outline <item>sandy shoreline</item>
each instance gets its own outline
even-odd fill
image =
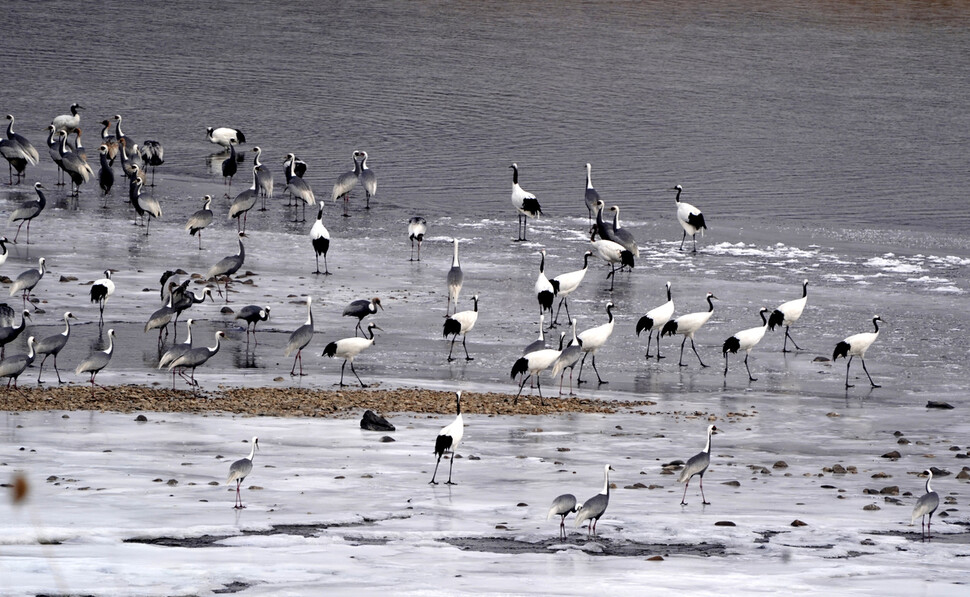
[[[22,388],[18,391],[8,390],[0,399],[0,411],[84,411],[217,413],[221,412],[259,416],[344,418],[358,415],[361,410],[370,409],[380,413],[404,412],[445,414],[454,412],[454,393],[417,388],[325,390],[259,387],[232,388],[226,387],[196,395],[189,391],[153,388],[137,385],[101,386],[92,394],[89,388],[81,386],[66,386],[46,388]],[[513,394],[462,392],[463,412],[490,415],[551,415],[563,413],[613,413],[642,406],[653,406],[656,402],[648,401],[592,400],[573,397],[546,398],[541,405],[538,396],[522,396],[515,404]]]

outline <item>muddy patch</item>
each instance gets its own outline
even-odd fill
[[[727,553],[724,545],[709,543],[689,544],[643,543],[632,541],[601,538],[591,541],[581,541],[576,543],[564,542],[558,539],[548,539],[536,542],[502,537],[465,537],[439,539],[464,551],[472,551],[507,554],[544,553],[575,550],[594,555],[626,557],[643,557],[681,555],[706,556],[723,556]]]
[[[966,531],[954,533],[950,532],[937,532],[937,528],[934,524],[932,536],[928,538],[918,531],[871,531],[866,534],[877,536],[885,536],[900,537],[913,542],[926,542],[946,544],[957,544],[970,545],[970,531]]]

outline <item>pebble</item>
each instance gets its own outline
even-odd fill
[[[735,522],[729,521],[718,521],[714,523],[714,526],[732,527],[736,527],[737,526]]]
[[[804,522],[798,519],[795,519],[791,524],[790,526],[794,527],[798,527],[809,526]]]

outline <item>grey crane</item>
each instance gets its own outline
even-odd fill
[[[71,179],[73,185],[72,196],[77,197],[79,193],[79,189],[82,184],[90,180],[94,175],[93,170],[78,152],[69,150],[66,145],[67,133],[61,130],[60,134],[59,152],[61,160],[60,165],[62,169],[66,172]]]
[[[43,366],[49,356],[54,356],[53,364],[58,380],[58,384],[63,383],[60,377],[56,362],[58,354],[66,345],[69,339],[71,331],[70,319],[77,319],[70,311],[64,313],[65,330],[61,333],[45,337],[36,343],[35,348],[36,355],[45,355],[39,366],[37,382],[39,384],[43,383],[41,380]]]
[[[257,146],[251,150],[255,153],[254,160],[254,168],[256,173],[257,183],[259,194],[262,199],[261,206],[259,211],[266,211],[266,197],[273,198],[273,184],[274,182],[272,173],[268,168],[264,167],[260,161],[262,149]]]
[[[639,251],[638,246],[634,237],[627,229],[621,227],[619,221],[619,215],[620,209],[617,205],[613,205],[609,210],[613,212],[612,233],[612,238],[610,239],[619,244],[628,251],[635,257],[639,257]]]
[[[362,320],[369,315],[373,315],[377,313],[378,308],[384,311],[380,298],[376,297],[369,300],[363,299],[355,300],[349,303],[345,308],[342,315],[359,318],[355,330],[355,337],[359,331],[363,334],[361,327]]]
[[[287,172],[286,176],[287,182],[284,189],[294,200],[302,202],[303,210],[303,214],[302,221],[305,221],[306,205],[316,205],[315,195],[309,183],[303,179],[301,174],[298,173],[297,168],[300,162],[295,158],[294,154],[291,153],[286,156],[284,163],[287,164]],[[295,209],[300,203],[294,203],[294,217],[293,222],[297,221]]]
[[[158,369],[168,368],[171,363],[187,352],[192,349],[192,334],[191,329],[196,320],[189,318],[186,322],[186,326],[187,334],[186,338],[182,343],[174,345],[165,352],[159,360]],[[176,370],[173,368],[172,373],[173,391],[175,388],[175,380]]]
[[[359,154],[361,158],[360,167],[359,179],[365,191],[366,199],[366,204],[365,209],[369,209],[369,201],[371,197],[376,196],[377,190],[377,177],[373,170],[369,169],[367,165],[368,155],[366,151],[360,151]]]
[[[323,207],[321,204],[316,220],[312,226],[310,232],[311,243],[314,250],[316,263],[316,270],[312,273],[317,274],[330,275],[327,262],[327,255],[330,244],[330,236],[329,232],[323,223]],[[324,257],[325,263],[325,272],[319,272],[319,257],[322,253]]]
[[[179,287],[180,291],[173,296],[172,308],[175,312],[173,319],[173,324],[177,324],[178,317],[185,311],[195,305],[203,302],[207,297],[214,302],[210,287],[203,288],[201,295],[197,295],[194,291],[189,291],[185,290],[185,286],[189,283],[189,279]]]
[[[572,340],[563,350],[553,365],[551,373],[552,377],[560,376],[560,382],[559,393],[562,394],[562,383],[567,367],[570,371],[570,379],[569,394],[573,396],[572,383],[572,378],[575,365],[579,363],[586,353],[582,348],[582,344],[576,335],[577,319],[573,318],[571,323],[572,331]]]
[[[63,186],[64,184],[63,180],[64,172],[63,168],[61,167],[60,144],[57,131],[55,126],[52,124],[46,128],[48,135],[46,141],[50,157],[57,167],[58,171],[58,181],[55,186]]]
[[[415,241],[417,241],[417,261],[420,261],[420,253],[421,245],[427,232],[427,222],[425,218],[418,216],[414,216],[408,220],[408,237],[411,242],[411,254],[410,261],[415,261],[414,256]]]
[[[706,444],[704,450],[690,458],[684,466],[678,479],[678,483],[685,483],[684,493],[682,497],[681,505],[687,505],[685,499],[690,480],[693,476],[698,475],[703,505],[709,505],[709,503],[704,495],[703,486],[703,477],[710,464],[711,436],[717,432],[716,426],[712,424],[708,426]]]
[[[144,180],[140,175],[134,178],[133,184],[130,188],[130,199],[138,217],[144,221],[147,214],[146,235],[148,237],[150,230],[150,222],[152,218],[158,219],[162,217],[162,210],[158,201],[153,196],[142,196],[142,189],[144,184]]]
[[[436,438],[434,452],[437,458],[432,480],[428,483],[434,485],[438,484],[435,480],[439,464],[441,459],[446,451],[451,453],[449,468],[449,476],[446,484],[453,485],[452,478],[453,463],[455,458],[455,451],[463,436],[463,420],[461,412],[461,391],[456,391],[456,417],[451,423],[443,427],[439,432]]]
[[[299,359],[300,367],[299,377],[305,375],[302,368],[302,349],[308,345],[313,338],[314,330],[312,311],[311,305],[312,301],[311,297],[307,296],[306,300],[307,310],[307,319],[306,323],[295,330],[290,334],[284,354],[287,357],[295,351],[296,352],[293,365],[290,375],[293,376],[297,375],[295,372],[297,362]]]
[[[926,540],[931,537],[931,526],[932,516],[938,508],[940,501],[939,494],[931,489],[930,483],[933,475],[932,470],[928,469],[921,474],[927,475],[925,486],[926,493],[919,498],[912,513],[911,526],[917,518],[921,518],[921,537],[925,536]],[[924,530],[924,518],[926,522]]]
[[[204,364],[210,359],[218,353],[221,345],[221,339],[225,337],[225,331],[219,330],[214,333],[215,343],[213,347],[199,347],[190,349],[167,365],[169,370],[191,368],[191,376],[187,380],[182,372],[180,374],[190,385],[196,388],[200,385],[194,378],[195,369]]]
[[[190,235],[198,235],[199,246],[199,250],[202,250],[202,230],[209,226],[213,220],[213,213],[211,209],[212,197],[206,194],[203,198],[203,207],[192,214],[189,218],[184,228],[189,231]]]
[[[231,276],[237,272],[243,264],[245,259],[245,250],[241,237],[238,239],[239,253],[225,257],[212,266],[207,272],[205,276],[206,281],[215,279],[217,292],[219,291],[218,278],[225,275],[225,295],[226,303],[229,303],[229,284],[231,280]],[[222,296],[221,292],[218,293]]]
[[[14,296],[18,292],[22,293],[23,303],[24,309],[30,297],[31,292],[43,278],[46,271],[46,260],[43,256],[38,259],[38,269],[29,269],[19,274],[11,286],[9,293],[10,296]]]
[[[595,532],[595,528],[599,519],[605,512],[609,504],[610,492],[609,472],[614,470],[610,464],[604,465],[604,486],[602,491],[598,494],[586,500],[577,512],[575,526],[579,528],[586,519],[590,521],[588,527],[588,537]]]
[[[245,229],[249,211],[255,206],[258,199],[258,193],[257,168],[253,167],[253,179],[252,186],[238,194],[233,200],[228,213],[228,219],[237,219],[237,231],[241,236],[245,236]],[[240,215],[243,220],[240,222]]]
[[[302,179],[306,172],[307,168],[306,162],[296,157],[294,153],[290,153],[285,156],[283,163],[286,185],[283,191],[288,194],[291,200],[294,199],[294,191],[297,187],[304,185],[309,189],[309,185],[303,181],[293,180],[297,178]],[[290,183],[293,183],[298,186],[290,189]],[[291,201],[286,205],[290,206],[291,204],[295,207],[296,204]]]
[[[461,268],[459,259],[458,238],[453,238],[453,260],[452,265],[447,275],[448,301],[446,308],[446,318],[450,313],[450,306],[453,302],[457,313],[458,300],[463,283],[463,272]]]
[[[90,379],[92,396],[96,385],[95,379],[97,374],[109,364],[113,351],[114,329],[109,329],[107,333],[108,337],[108,347],[104,350],[94,352],[78,365],[75,371],[77,376],[83,373],[90,373]]]
[[[12,321],[3,323],[7,323],[11,324],[0,326],[0,358],[3,358],[5,351],[5,346],[16,340],[26,327],[26,319],[32,318],[27,310],[23,310],[21,322],[17,325],[13,325]],[[2,306],[6,306],[5,302]]]
[[[253,467],[253,460],[258,447],[258,437],[254,436],[252,440],[250,453],[248,457],[237,460],[231,464],[226,484],[230,486],[234,480],[236,483],[236,502],[234,506],[235,509],[242,509],[246,507],[241,502],[240,485],[251,472]]]
[[[28,347],[28,354],[17,354],[0,360],[0,378],[7,377],[8,381],[7,387],[9,388],[12,381],[15,390],[17,387],[17,380],[22,373],[26,370],[35,359],[34,337],[30,336],[27,341]]]
[[[579,510],[576,497],[572,494],[567,493],[556,497],[553,501],[547,516],[547,521],[554,516],[561,516],[560,529],[560,538],[564,539],[566,535],[565,524],[565,520],[568,515]]]
[[[369,337],[359,337],[345,338],[329,343],[325,348],[321,356],[336,357],[344,359],[341,369],[341,375],[339,383],[340,387],[344,387],[343,379],[344,375],[344,369],[349,361],[351,369],[363,389],[368,386],[362,382],[354,368],[354,359],[364,350],[374,344],[375,339],[374,330],[382,330],[376,323],[372,321],[367,325],[367,333],[369,333]]]
[[[115,136],[119,143],[119,145],[123,146],[126,144],[130,146],[134,145],[134,142],[132,138],[127,136],[123,133],[121,129],[122,117],[120,114],[117,114],[113,117],[115,121]]]
[[[156,167],[164,164],[164,149],[160,142],[151,139],[144,142],[140,152],[140,156],[146,165],[151,167],[152,171],[152,178],[149,186],[154,187],[154,179]]]
[[[152,313],[145,325],[144,330],[145,333],[153,329],[159,329],[158,342],[160,346],[162,342],[162,332],[167,337],[168,333],[167,328],[176,314],[172,306],[173,304],[173,295],[172,288],[175,284],[169,281],[163,288],[166,294],[166,301],[163,306]]]
[[[6,138],[0,141],[0,153],[8,162],[9,183],[13,185],[12,174],[15,168],[18,174],[18,185],[21,181],[27,165],[37,165],[39,161],[39,154],[32,144],[23,136],[13,131],[14,119],[13,115],[9,114],[5,117],[10,121],[7,128]]]
[[[341,174],[333,185],[331,198],[335,203],[339,198],[344,198],[344,217],[350,217],[347,212],[348,206],[349,195],[358,181],[360,170],[360,165],[358,161],[359,152],[355,151],[352,156],[354,163],[354,170]]]
[[[106,301],[115,291],[115,285],[111,278],[111,270],[104,270],[104,277],[94,281],[91,287],[90,294],[90,302],[98,304],[100,314],[99,317],[99,325],[103,325],[103,314]]]
[[[13,223],[19,220],[20,222],[13,242],[16,243],[20,230],[24,223],[27,223],[26,235],[27,237],[26,244],[30,244],[29,237],[30,224],[33,219],[40,215],[46,206],[47,202],[44,191],[45,187],[39,182],[34,184],[34,189],[38,196],[37,200],[29,200],[22,203],[17,209],[13,211],[9,217],[9,222]]]
[[[541,314],[539,321],[539,331],[538,338],[525,347],[522,353],[523,356],[531,352],[547,348],[544,336],[544,314]]]
[[[239,310],[235,317],[236,320],[242,320],[246,322],[247,344],[249,340],[250,328],[251,325],[254,344],[258,345],[258,341],[256,337],[256,325],[261,321],[266,321],[270,314],[270,307],[266,306],[248,305]]]

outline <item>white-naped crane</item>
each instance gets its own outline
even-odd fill
[[[17,241],[21,227],[26,223],[27,224],[26,235],[27,239],[25,244],[30,244],[29,233],[31,221],[42,213],[47,203],[46,196],[44,192],[45,188],[39,181],[34,184],[34,189],[38,196],[37,199],[24,201],[21,205],[10,214],[8,221],[11,223],[20,221],[13,241],[14,245]]]
[[[458,306],[458,300],[463,284],[463,272],[460,265],[459,257],[458,238],[453,238],[453,258],[452,265],[447,275],[448,302],[446,308],[446,317],[451,313],[451,305],[454,304],[456,313]]]
[[[241,236],[245,236],[246,223],[248,218],[248,212],[254,208],[258,200],[259,194],[256,167],[253,167],[253,180],[250,187],[236,195],[231,204],[228,214],[228,219],[237,219],[237,231]]]
[[[681,503],[682,506],[687,505],[685,498],[690,479],[695,476],[699,476],[699,482],[702,495],[702,504],[709,505],[704,494],[703,487],[703,477],[710,464],[711,436],[717,432],[717,427],[711,423],[707,430],[707,438],[704,450],[688,459],[678,478],[678,483],[685,483],[685,488]]]
[[[152,178],[149,187],[155,187],[154,183],[155,169],[159,166],[164,164],[164,149],[160,142],[156,140],[150,139],[145,141],[140,149],[140,156],[147,167],[151,167]]]
[[[567,321],[572,319],[568,310],[568,296],[574,292],[582,282],[588,270],[589,264],[588,262],[593,253],[590,251],[586,251],[583,256],[583,268],[556,276],[550,281],[556,290],[560,299],[555,316],[549,328],[557,326],[559,314],[565,303],[567,314]]]
[[[327,257],[331,239],[329,231],[323,223],[323,205],[321,205],[318,211],[317,217],[310,231],[311,244],[314,250],[316,265],[316,269],[313,274],[331,275],[328,268]],[[325,272],[319,272],[319,255],[323,255],[325,262]]]
[[[61,130],[59,144],[60,164],[61,168],[68,174],[72,181],[72,197],[78,197],[80,186],[94,177],[94,173],[92,169],[85,159],[78,152],[67,149],[67,133]]]
[[[590,521],[588,525],[588,538],[595,532],[595,528],[598,521],[605,512],[608,506],[610,497],[610,491],[609,472],[615,470],[612,466],[608,464],[604,466],[604,486],[600,493],[585,501],[577,512],[575,526],[580,527],[583,522]]]
[[[807,302],[807,289],[809,282],[807,279],[802,282],[802,297],[788,301],[782,304],[772,312],[768,320],[769,329],[773,331],[776,326],[785,325],[785,338],[782,352],[789,352],[787,348],[787,343],[790,338],[796,350],[801,350],[789,333],[790,326],[797,322],[803,313]]]
[[[358,321],[355,328],[355,338],[358,331],[364,333],[361,327],[362,320],[369,315],[375,315],[379,309],[384,311],[380,298],[375,297],[371,299],[358,299],[351,302],[344,309],[342,316],[349,317],[356,317]]]
[[[365,191],[366,201],[365,209],[369,209],[369,200],[377,194],[377,177],[374,171],[368,168],[367,164],[368,154],[366,151],[360,151],[360,168],[359,179],[361,184]]]
[[[592,355],[592,364],[594,371],[597,375],[598,383],[602,385],[608,383],[602,379],[596,366],[596,351],[604,345],[610,337],[613,332],[615,324],[615,320],[612,311],[614,307],[614,303],[610,300],[606,305],[606,310],[609,322],[587,329],[577,336],[584,354],[580,366],[580,371],[577,377],[577,384],[584,383],[581,376],[585,360],[588,356]]]
[[[360,164],[358,160],[360,152],[355,150],[352,157],[354,162],[354,170],[342,173],[337,179],[332,188],[331,198],[333,203],[342,198],[344,201],[344,208],[343,217],[350,217],[347,212],[348,208],[349,195],[356,185],[358,181],[360,173]]]
[[[234,505],[234,509],[245,509],[241,499],[240,489],[241,483],[251,474],[253,467],[253,461],[255,454],[258,449],[258,437],[254,436],[251,442],[251,449],[248,457],[237,460],[231,464],[226,484],[231,485],[235,480],[236,484],[236,501]]]
[[[722,352],[724,356],[725,362],[724,376],[727,377],[728,367],[728,351],[737,354],[741,350],[745,351],[744,363],[749,377],[749,381],[758,381],[752,375],[748,363],[748,358],[752,349],[762,340],[768,328],[768,322],[765,314],[769,311],[767,307],[761,307],[759,314],[762,320],[763,325],[746,329],[736,333],[727,339],[722,346]]]
[[[681,201],[682,186],[678,184],[672,190],[678,191],[675,200],[677,207],[676,217],[684,231],[680,250],[683,250],[683,245],[688,234],[692,235],[693,245],[693,252],[696,252],[696,235],[699,231],[703,236],[703,231],[707,228],[703,214],[699,209],[689,203]]]
[[[26,320],[31,318],[29,311],[25,309],[21,312],[21,323],[14,325],[12,309],[8,312],[9,307],[6,303],[2,303],[5,313],[3,325],[0,325],[0,360],[5,356],[5,347],[15,341],[22,333],[26,327]]]
[[[521,374],[521,379],[518,392],[513,402],[515,405],[520,396],[525,382],[534,376],[540,399],[540,404],[544,404],[541,392],[541,374],[552,366],[561,354],[563,347],[563,338],[566,333],[561,331],[559,349],[542,348],[528,353],[516,360],[511,370],[511,379],[513,380]]]
[[[39,153],[26,137],[17,133],[13,129],[15,119],[11,113],[5,116],[9,122],[6,133],[6,138],[0,140],[0,153],[8,162],[9,184],[14,184],[12,178],[13,171],[17,170],[18,178],[17,185],[21,182],[27,165],[37,165],[39,161]]]
[[[927,476],[925,484],[925,493],[918,500],[913,510],[910,524],[913,525],[918,517],[921,521],[921,538],[931,539],[931,526],[932,516],[939,506],[940,502],[939,494],[932,489],[930,484],[933,476],[932,469],[926,469],[922,474]]]
[[[538,200],[536,196],[530,192],[526,191],[519,185],[518,178],[518,166],[514,162],[510,167],[513,171],[513,182],[511,196],[511,201],[518,214],[518,236],[516,241],[526,241],[526,230],[528,218],[537,218],[543,214]]]
[[[453,464],[457,447],[461,441],[463,436],[463,420],[461,412],[461,391],[456,391],[456,416],[454,420],[440,430],[436,438],[434,452],[436,456],[436,463],[432,479],[429,484],[437,484],[436,480],[436,475],[441,459],[446,452],[450,452],[449,476],[446,484],[451,485],[455,484],[452,480],[452,476]]]
[[[215,344],[210,348],[205,346],[193,348],[187,351],[182,355],[171,362],[168,366],[169,370],[181,369],[180,374],[185,381],[194,388],[199,388],[199,384],[194,378],[194,374],[196,369],[207,362],[219,352],[221,344],[221,340],[225,337],[225,331],[219,330],[214,333]],[[186,378],[183,371],[187,368],[191,368],[191,376]]]
[[[26,354],[15,354],[0,360],[0,378],[4,377],[8,378],[7,388],[10,388],[11,382],[13,383],[13,388],[17,390],[17,381],[20,375],[34,362],[35,358],[34,337],[30,336],[27,341],[28,351]]]
[[[374,344],[375,340],[374,330],[382,330],[375,322],[370,321],[366,329],[366,333],[370,336],[359,337],[355,336],[341,339],[327,344],[321,356],[326,356],[332,358],[336,357],[344,359],[341,369],[341,375],[339,383],[340,388],[346,386],[343,382],[344,374],[344,370],[349,361],[352,372],[358,380],[362,388],[369,387],[362,382],[354,367],[354,360],[360,353]]]
[[[153,196],[142,196],[142,190],[145,180],[140,176],[136,176],[130,189],[129,197],[138,217],[142,220],[145,220],[147,215],[146,232],[147,237],[150,231],[150,223],[153,218],[160,219],[163,214],[160,204]]]
[[[262,201],[259,211],[266,211],[266,198],[272,198],[274,182],[273,175],[269,168],[265,167],[260,160],[262,151],[260,147],[256,146],[251,150],[255,153],[254,160],[254,169],[256,173],[258,191]]]
[[[296,207],[301,203],[303,208],[303,217],[302,221],[306,221],[305,214],[307,205],[316,205],[315,193],[309,183],[303,178],[298,167],[302,162],[304,172],[307,165],[296,158],[294,154],[289,153],[283,163],[288,164],[287,169],[286,184],[283,190],[292,198],[300,203],[294,203],[294,217],[293,221],[296,222]],[[320,213],[322,214],[323,203],[321,199],[320,206]]]
[[[613,205],[609,210],[613,212],[612,231],[612,236],[610,239],[624,247],[628,251],[637,259],[640,255],[637,243],[632,233],[628,229],[620,227],[619,218],[620,209],[617,205]]]
[[[680,352],[679,366],[688,366],[682,362],[684,349],[687,339],[690,339],[693,350],[701,366],[706,367],[696,349],[694,341],[694,335],[710,318],[713,314],[714,308],[712,301],[718,298],[708,291],[706,297],[709,307],[707,311],[689,313],[678,317],[667,322],[663,327],[661,332],[661,336],[672,336],[677,333],[684,336]]]
[[[111,359],[113,352],[114,329],[109,329],[107,333],[108,339],[108,347],[104,350],[95,351],[77,366],[75,372],[77,376],[83,373],[90,373],[91,391],[93,395],[96,384],[96,375],[108,365]]]
[[[217,292],[222,296],[222,292],[219,292],[218,278],[225,276],[225,302],[229,303],[229,285],[231,281],[231,276],[239,270],[245,261],[245,248],[240,235],[238,239],[239,252],[237,254],[224,257],[210,268],[205,275],[205,281],[215,280]]]
[[[547,515],[547,521],[554,516],[561,516],[560,527],[560,538],[565,540],[566,534],[564,521],[568,515],[579,510],[576,497],[572,494],[567,493],[558,496],[554,499]]]
[[[561,354],[553,365],[551,376],[553,379],[558,375],[560,379],[559,394],[562,395],[562,384],[566,369],[570,369],[570,379],[569,394],[573,396],[572,383],[572,376],[575,365],[580,362],[585,354],[576,333],[577,319],[573,318],[571,322],[572,334],[572,338],[566,347],[562,349]]]
[[[162,354],[157,367],[159,369],[167,369],[171,363],[193,348],[192,343],[192,327],[195,322],[193,318],[186,319],[186,339],[181,343],[175,344]],[[175,390],[175,380],[176,370],[172,368],[172,389]]]
[[[597,202],[601,200],[599,194],[595,189],[591,181],[591,164],[586,162],[586,177],[585,200],[585,204],[588,210],[590,224],[592,224],[593,215],[596,209]]]
[[[410,261],[420,261],[420,253],[421,245],[427,232],[427,222],[425,218],[418,216],[409,218],[407,231],[409,240],[411,241],[411,254]],[[414,258],[414,254],[415,242],[417,242],[417,259]]]
[[[443,328],[443,337],[453,336],[452,337],[448,358],[448,362],[455,360],[452,356],[454,344],[459,334],[463,335],[463,341],[462,345],[466,354],[466,361],[474,360],[468,353],[466,344],[467,340],[467,333],[473,329],[478,319],[478,308],[479,298],[477,294],[472,297],[474,305],[473,310],[468,310],[454,313],[446,318]]]
[[[213,219],[213,212],[211,208],[212,199],[210,195],[205,195],[202,200],[203,202],[203,207],[192,214],[189,218],[184,228],[193,236],[198,235],[199,246],[199,250],[202,250],[202,231],[212,223]]]
[[[245,136],[243,132],[237,129],[228,127],[207,127],[206,132],[206,137],[208,141],[226,148],[239,144],[245,143]]]
[[[541,257],[538,276],[534,285],[534,292],[536,293],[540,315],[547,311],[552,315],[553,302],[557,293],[555,284],[551,283],[544,272],[544,268],[546,251],[543,248],[540,252]]]
[[[867,350],[875,341],[878,337],[879,333],[879,322],[883,321],[878,314],[871,319],[874,326],[874,331],[855,334],[848,337],[836,345],[833,355],[833,362],[839,357],[848,357],[846,372],[845,388],[849,388],[854,386],[849,383],[849,370],[853,358],[858,356],[862,362],[863,369],[869,380],[872,388],[877,388],[882,386],[876,384],[872,379],[866,367],[864,357]]]
[[[660,353],[660,335],[664,325],[669,321],[673,314],[674,310],[674,304],[671,292],[671,281],[666,282],[666,291],[667,301],[661,305],[652,309],[639,319],[636,326],[636,334],[640,337],[641,331],[649,331],[648,338],[647,351],[645,356],[648,360],[651,356],[650,349],[651,340],[656,330],[657,361],[663,358]]]
[[[307,320],[305,324],[299,327],[290,334],[284,354],[286,357],[295,352],[294,360],[290,375],[296,377],[295,371],[297,362],[299,359],[300,367],[299,377],[305,375],[302,368],[302,349],[306,347],[312,339],[314,334],[314,328],[312,310],[311,304],[312,300],[311,296],[306,296],[307,314]]]
[[[98,279],[93,282],[90,291],[90,302],[97,303],[99,310],[99,326],[103,325],[103,314],[106,302],[109,297],[115,293],[115,285],[111,277],[111,270],[105,270],[103,278]]]
[[[9,296],[14,296],[18,293],[22,293],[23,304],[23,308],[26,309],[26,305],[30,298],[31,293],[43,278],[46,272],[46,260],[43,256],[38,259],[38,267],[35,269],[31,268],[20,273],[11,285],[9,292]]]
[[[49,356],[53,356],[53,364],[58,380],[58,384],[62,383],[57,366],[57,357],[66,345],[69,339],[71,331],[70,319],[77,319],[70,311],[66,311],[63,317],[65,324],[65,329],[63,332],[42,338],[35,344],[35,352],[37,356],[44,355],[39,367],[37,382],[39,384],[43,383],[41,380],[43,366]]]

